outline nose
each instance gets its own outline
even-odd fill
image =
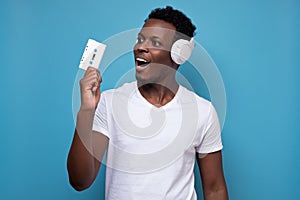
[[[134,49],[139,52],[149,52],[149,48],[147,40],[140,42],[138,42],[136,43]]]

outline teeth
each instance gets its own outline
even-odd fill
[[[147,62],[145,59],[141,58],[136,58],[137,61],[143,62]]]

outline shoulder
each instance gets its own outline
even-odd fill
[[[133,90],[137,88],[137,84],[136,81],[132,81],[134,82],[125,83],[122,85],[113,89],[109,89],[102,92],[104,94],[110,94],[116,92],[125,92]]]
[[[125,83],[119,87],[113,89],[109,89],[102,92],[101,95],[102,96],[108,97],[108,98],[116,94],[120,95],[121,94],[130,94],[130,93],[135,91],[137,87],[136,81],[128,83]]]
[[[180,99],[182,103],[195,103],[197,106],[199,110],[210,112],[208,111],[213,107],[211,102],[208,100],[200,96],[193,91],[190,90],[181,85],[180,86],[181,90],[180,95]]]

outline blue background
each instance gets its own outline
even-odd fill
[[[72,113],[72,90],[83,48],[88,38],[93,38],[102,41],[113,35],[126,30],[140,27],[151,9],[171,4],[186,13],[198,27],[195,39],[206,49],[217,65],[223,78],[227,96],[227,114],[222,136],[225,147],[223,151],[224,167],[230,198],[234,200],[299,199],[300,171],[300,153],[298,149],[300,138],[299,108],[300,94],[299,64],[300,42],[300,2],[295,0],[274,0],[184,1],[86,1],[33,1],[2,0],[0,4],[0,40],[1,58],[0,91],[1,95],[0,114],[1,123],[0,130],[0,199],[10,200],[17,199],[77,199],[84,200],[101,199],[104,195],[104,169],[102,169],[96,181],[90,189],[80,193],[72,189],[67,181],[66,160],[74,129]],[[122,75],[122,71],[132,67],[133,61],[113,69],[103,77],[107,88],[115,82],[114,72]],[[197,174],[197,191],[201,193],[199,178]],[[205,87],[198,92],[206,96]],[[192,80],[193,84],[197,84],[197,80]]]

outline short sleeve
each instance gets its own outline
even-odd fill
[[[96,110],[93,123],[93,131],[95,131],[103,134],[109,138],[108,118],[107,105],[108,107],[106,100],[105,93],[103,93],[102,92],[101,97]]]
[[[217,113],[215,109],[211,103],[209,105],[209,113],[207,119],[206,127],[203,132],[203,136],[199,146],[195,148],[198,153],[204,154],[202,153],[210,153],[218,151],[222,149],[223,147],[221,137],[221,133],[220,126]]]

